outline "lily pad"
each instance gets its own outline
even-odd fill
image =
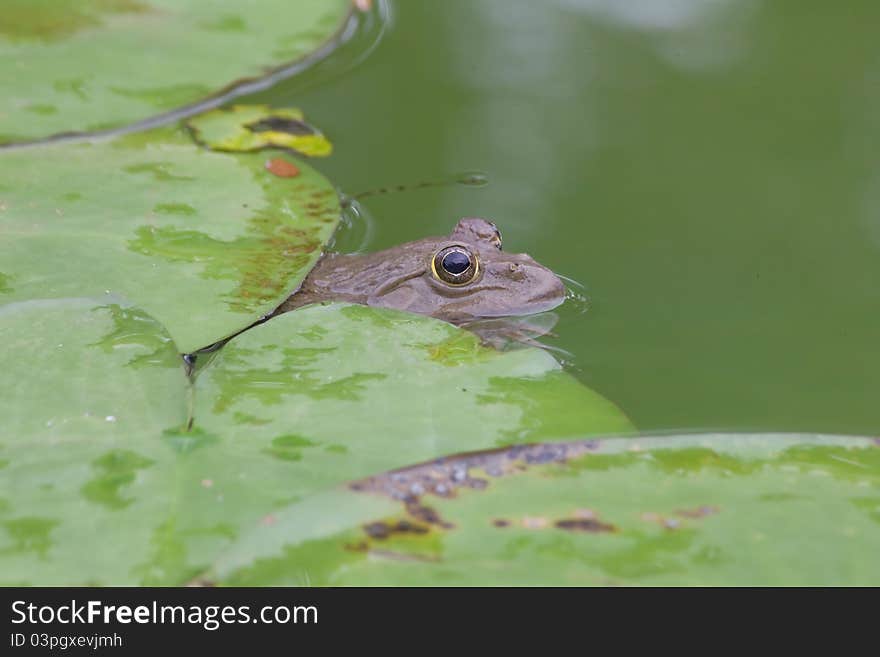
[[[149,560],[154,518],[168,516],[171,497],[160,492],[174,486],[174,470],[166,467],[170,451],[161,438],[165,432],[176,433],[186,427],[190,391],[176,347],[159,323],[142,311],[115,299],[73,299],[33,300],[0,306],[0,370],[2,377],[0,448],[0,580],[3,584],[76,583],[131,581],[136,564]]]
[[[214,0],[5,0],[0,29],[0,93],[0,143],[42,137],[61,132],[95,130],[123,125],[202,99],[241,79],[260,77],[273,67],[305,57],[337,33],[352,9],[349,0],[254,0],[243,5]]]
[[[586,440],[511,447],[496,451],[458,455],[353,482],[347,489],[334,489],[273,512],[274,522],[239,539],[199,581],[237,585],[287,584],[342,585],[880,585],[880,564],[875,557],[880,540],[880,444],[877,439],[804,435],[697,435],[636,439]]]
[[[45,145],[0,153],[0,304],[31,299],[120,296],[144,310],[166,327],[182,351],[192,351],[240,330],[276,307],[299,283],[320,256],[339,219],[338,196],[329,182],[305,163],[286,155],[211,152],[194,144],[184,129],[163,129],[103,142]],[[269,158],[288,160],[295,176],[280,176],[265,167]]]
[[[5,394],[0,401],[0,458],[5,466],[0,484],[0,581],[7,584],[182,584],[205,572],[231,546],[275,522],[274,513],[299,500],[318,498],[346,480],[453,449],[483,447],[538,435],[562,436],[573,431],[632,431],[631,425],[618,409],[565,374],[547,353],[533,348],[503,353],[481,346],[474,335],[430,318],[356,306],[311,306],[276,318],[235,338],[201,371],[191,391],[176,346],[155,318],[118,300],[54,299],[7,304],[0,309],[0,337],[6,346],[2,367]],[[383,512],[388,501],[364,497],[331,512],[331,522],[357,523],[360,517]],[[580,409],[559,418],[560,403]],[[329,520],[315,516],[313,531]]]

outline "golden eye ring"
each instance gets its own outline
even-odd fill
[[[462,286],[471,283],[479,275],[479,263],[477,255],[462,245],[451,245],[438,250],[431,260],[431,268],[434,278],[450,286]]]

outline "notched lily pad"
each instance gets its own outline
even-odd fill
[[[8,384],[0,401],[0,468],[0,582],[7,584],[181,584],[207,569],[228,547],[277,524],[280,512],[297,501],[320,499],[327,488],[445,450],[494,445],[505,432],[522,425],[523,409],[500,398],[484,403],[479,396],[496,375],[528,377],[535,387],[549,386],[566,398],[580,392],[578,412],[586,430],[606,431],[632,429],[618,410],[571,378],[559,378],[559,365],[542,350],[502,353],[480,346],[477,337],[437,320],[405,313],[342,305],[312,306],[283,315],[236,337],[199,373],[192,390],[176,346],[161,323],[141,308],[102,297],[98,299],[42,299],[0,305],[0,372]],[[362,517],[382,522],[396,510],[385,500],[362,497],[300,521],[310,532],[329,522],[358,526]],[[440,547],[445,524],[425,508],[405,510],[394,531],[420,537],[420,527],[429,526]],[[431,360],[431,349],[457,335],[466,352],[486,351],[481,357],[454,363]],[[529,426],[540,432],[541,406],[529,406]],[[464,378],[470,393],[461,390]]]
[[[289,149],[310,157],[330,156],[333,146],[319,130],[305,122],[302,111],[295,108],[281,108],[273,109],[264,105],[236,105],[229,108],[222,108],[205,113],[187,121],[187,125],[198,142],[214,150],[223,151],[252,151],[270,147]]]

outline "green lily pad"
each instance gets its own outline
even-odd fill
[[[302,111],[295,108],[284,108],[272,109],[267,106],[251,105],[237,105],[232,107],[209,111],[186,122],[197,141],[215,150],[224,151],[251,151],[269,147],[290,149],[311,157],[326,156],[332,153],[332,145],[317,129],[306,123]]]
[[[93,130],[124,125],[204,98],[239,80],[263,76],[272,67],[304,57],[335,35],[352,9],[349,0],[256,0],[238,5],[216,0],[5,0],[0,25],[0,58],[6,65],[0,68],[0,143],[43,137],[60,132]]]
[[[880,585],[880,567],[876,555],[880,539],[880,443],[877,439],[802,435],[697,435],[635,439],[587,440],[511,447],[489,452],[462,454],[361,480],[273,511],[273,522],[239,539],[199,580],[234,585],[776,585]]]
[[[433,319],[398,312],[343,305],[313,306],[280,316],[233,339],[201,370],[191,391],[176,346],[158,322],[140,309],[102,299],[56,299],[7,304],[0,309],[0,337],[5,345],[0,380],[11,393],[0,399],[0,458],[4,467],[0,490],[0,582],[10,584],[182,584],[205,572],[231,546],[274,522],[274,513],[299,500],[316,499],[347,480],[453,449],[483,447],[543,434],[560,437],[574,430],[631,431],[631,425],[615,407],[565,374],[545,351],[530,349],[502,353],[481,346],[474,335]],[[366,496],[332,512],[333,523],[381,512],[388,502]],[[559,404],[575,405],[579,410],[560,419]],[[546,390],[527,400],[528,391]],[[328,520],[315,518],[314,530]]]
[[[287,155],[277,157],[259,153],[218,154],[197,146],[183,129],[166,129],[95,143],[45,145],[0,153],[0,304],[34,299],[76,297],[121,297],[143,309],[165,326],[183,351],[193,351],[242,329],[280,304],[313,266],[339,222],[338,196],[330,183],[308,165]],[[270,160],[286,159],[292,176],[282,177],[265,167]]]
[[[0,306],[0,371],[2,375],[0,454],[0,579],[5,584],[131,581],[134,566],[149,559],[152,520],[167,515],[171,499],[160,492],[174,486],[174,473],[162,461],[170,451],[161,438],[164,432],[176,433],[185,428],[189,409],[189,387],[177,349],[161,325],[145,313],[116,299],[72,299],[27,301]]]

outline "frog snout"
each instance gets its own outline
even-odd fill
[[[566,294],[566,289],[562,281],[551,270],[545,270],[540,282],[536,287],[532,296],[532,300],[536,302],[545,301],[550,304],[549,309],[560,304],[564,301]]]
[[[528,305],[534,307],[534,312],[540,312],[554,308],[564,301],[566,293],[566,289],[561,279],[550,270],[525,255],[528,261],[510,262],[510,278],[521,285]]]

